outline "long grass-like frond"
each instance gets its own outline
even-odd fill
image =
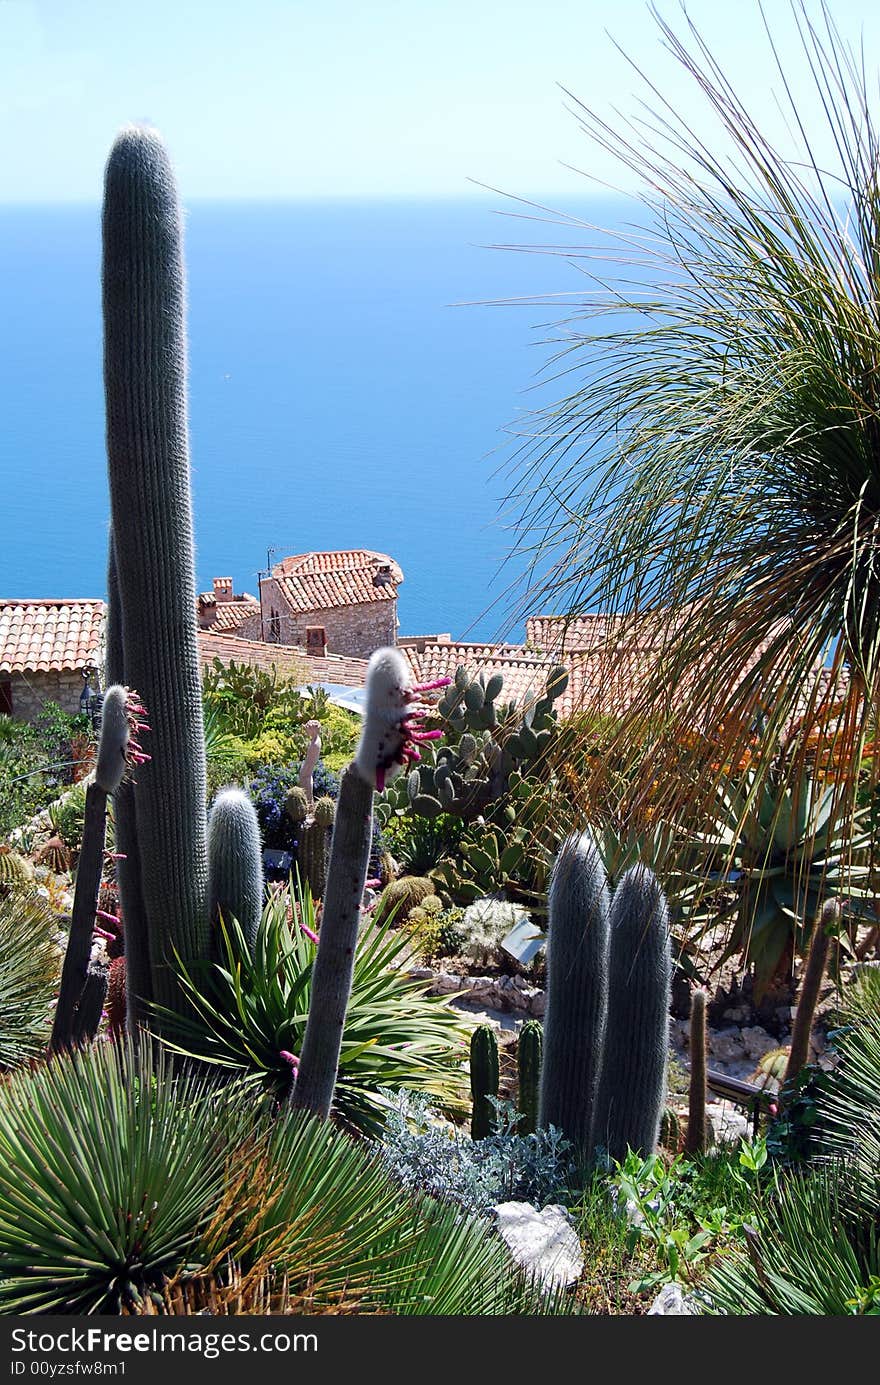
[[[689,760],[706,781],[712,764],[758,748],[775,748],[800,718],[807,734],[822,722],[838,760],[859,759],[876,710],[880,672],[880,142],[871,111],[872,88],[862,62],[843,41],[824,5],[815,20],[797,0],[792,7],[814,98],[809,110],[798,110],[781,61],[778,73],[795,143],[786,152],[771,144],[693,25],[680,36],[656,14],[661,38],[705,101],[706,119],[690,127],[643,73],[648,99],[637,118],[610,122],[572,97],[572,109],[586,134],[642,183],[632,229],[614,236],[595,268],[596,292],[557,328],[560,347],[550,366],[562,382],[562,396],[537,415],[518,454],[511,500],[521,509],[520,549],[533,561],[527,607],[569,613],[600,609],[611,616],[601,692],[623,715],[619,742],[648,751],[643,774],[630,788],[635,809],[681,808],[684,732],[712,732],[715,756]],[[825,168],[815,151],[814,119],[830,130],[834,162]],[[845,817],[852,780],[841,782],[839,812]],[[622,707],[617,684],[631,685]]]

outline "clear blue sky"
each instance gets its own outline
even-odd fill
[[[148,120],[162,131],[172,151],[186,198],[459,197],[473,193],[471,178],[522,196],[575,196],[585,188],[563,165],[568,161],[606,178],[611,171],[578,130],[557,84],[567,86],[586,103],[609,115],[614,104],[632,112],[637,81],[615,49],[608,32],[667,90],[680,91],[684,111],[697,108],[678,68],[665,54],[645,0],[220,0],[0,0],[0,202],[98,201],[104,157],[118,127],[130,120]],[[691,0],[688,9],[742,91],[751,90],[758,112],[771,112],[770,86],[776,83],[755,0]],[[880,51],[880,20],[871,18],[869,0],[830,0],[831,11],[844,34],[857,42],[862,34],[875,69]],[[792,48],[788,0],[764,0],[786,53]],[[678,0],[658,0],[658,9],[670,19],[679,14]]]

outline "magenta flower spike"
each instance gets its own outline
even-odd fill
[[[433,709],[419,701],[419,694],[449,685],[449,678],[418,685],[413,683],[410,666],[400,651],[390,646],[374,652],[368,665],[366,681],[367,700],[362,733],[355,760],[358,772],[365,781],[379,792],[408,765],[421,759],[418,744],[439,739],[444,735],[440,730],[427,731],[422,728],[423,720]]]

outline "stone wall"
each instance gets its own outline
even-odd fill
[[[291,613],[274,580],[265,578],[261,583],[262,639],[288,645],[306,646],[306,627],[322,627],[326,630],[327,652],[367,659],[378,648],[397,643],[397,599],[358,603],[330,609]],[[273,611],[277,619],[272,620]]]
[[[2,677],[11,684],[12,714],[17,720],[34,721],[42,710],[47,701],[57,702],[65,712],[74,714],[79,712],[83,680],[81,673],[77,671],[59,672],[34,672],[23,675],[14,673]]]

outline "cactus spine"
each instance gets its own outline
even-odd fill
[[[696,989],[691,998],[690,1025],[690,1072],[688,1118],[685,1149],[688,1154],[702,1153],[706,1145],[707,1057],[706,1021],[707,1017],[707,995],[704,989]]]
[[[262,912],[264,883],[263,879],[260,830],[256,812],[247,794],[231,786],[219,792],[214,800],[208,824],[209,896],[212,918],[221,917],[228,927],[230,917],[237,920],[253,953]]]
[[[540,1088],[540,1126],[556,1126],[571,1141],[580,1158],[588,1158],[593,1111],[608,1010],[609,891],[599,852],[590,833],[567,838],[556,860],[549,885],[546,1002],[543,1063]]]
[[[134,935],[146,925],[152,999],[175,1010],[183,1003],[174,977],[174,950],[189,964],[209,955],[206,830],[206,778],[201,692],[196,634],[194,558],[187,429],[184,288],[180,210],[170,161],[160,137],[152,130],[130,126],[119,134],[106,164],[103,211],[103,291],[107,453],[125,683],[137,688],[152,719],[151,762],[139,769],[134,793],[142,914],[129,908],[126,887],[123,892],[132,977],[139,972],[143,939]]]
[[[533,1134],[538,1128],[540,1079],[542,1062],[543,1032],[541,1024],[535,1020],[529,1020],[523,1026],[519,1035],[517,1050],[518,1085],[517,1096],[517,1107],[520,1117],[517,1127],[517,1134]]]
[[[626,872],[616,886],[610,910],[609,1007],[591,1141],[593,1151],[602,1148],[613,1161],[624,1161],[628,1148],[646,1157],[656,1148],[666,1091],[671,963],[669,920],[665,898],[652,871],[640,863]]]
[[[491,1134],[495,1118],[495,1113],[490,1098],[498,1098],[500,1074],[497,1038],[492,1027],[488,1025],[479,1025],[473,1032],[470,1044],[470,1081],[472,1097],[471,1134],[473,1140],[483,1139]]]

